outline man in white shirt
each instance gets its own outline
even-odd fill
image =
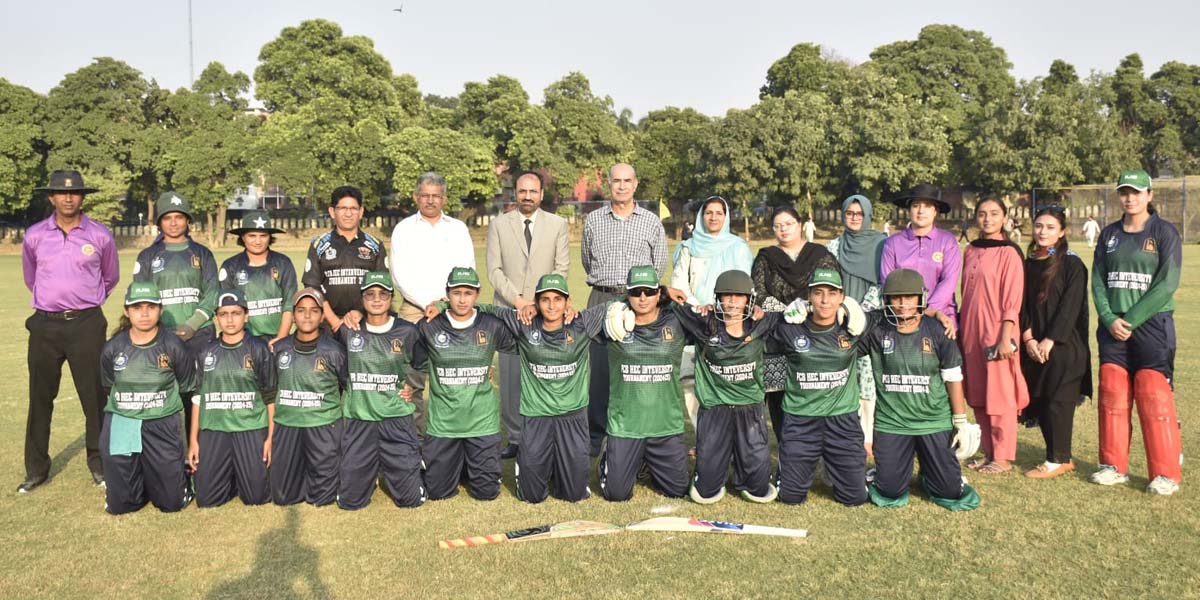
[[[1097,237],[1099,234],[1101,229],[1098,223],[1093,217],[1089,217],[1083,226],[1083,233],[1085,234],[1089,248],[1094,248]]]
[[[494,289],[494,304],[519,309],[534,301],[537,282],[544,274],[555,273],[567,277],[570,256],[567,224],[564,219],[540,209],[543,198],[543,179],[538,173],[527,171],[517,175],[515,189],[517,209],[499,216],[490,224],[487,241],[487,275]],[[520,358],[517,354],[499,353],[501,417],[508,436],[508,444],[501,453],[503,459],[516,458],[523,419],[520,413]]]

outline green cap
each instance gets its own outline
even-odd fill
[[[1151,189],[1151,179],[1147,171],[1140,170],[1130,170],[1122,171],[1119,177],[1116,187],[1118,190],[1124,187],[1128,187],[1133,188],[1139,191],[1145,191]]]
[[[152,282],[133,282],[128,288],[125,296],[124,305],[128,306],[140,303],[148,303],[161,305],[161,298],[158,286]]]
[[[156,223],[165,215],[172,212],[178,212],[182,213],[192,220],[191,208],[190,203],[187,199],[173,191],[168,191],[160,195],[155,205],[156,219]]]
[[[222,290],[218,298],[217,304],[218,308],[226,306],[239,306],[246,310],[247,306],[247,301],[242,291],[236,288]]]
[[[659,280],[658,275],[654,267],[645,265],[631,267],[628,271],[626,289],[645,288],[659,288]]]
[[[535,296],[545,291],[556,291],[560,293],[564,296],[569,296],[569,293],[566,279],[562,275],[555,273],[551,273],[542,276],[539,280],[535,292]]]
[[[270,234],[283,233],[283,230],[271,226],[271,222],[266,212],[262,211],[250,211],[244,215],[241,221],[241,226],[230,231],[231,235],[240,235],[247,232],[254,231],[261,231]]]
[[[472,287],[476,289],[480,288],[480,281],[477,273],[475,269],[470,267],[454,267],[450,273],[446,285],[447,289],[458,287]]]
[[[365,291],[371,287],[381,287],[390,292],[394,292],[393,282],[390,273],[386,271],[373,271],[365,274],[360,285],[360,291]]]
[[[814,287],[823,285],[839,289],[843,289],[843,284],[842,279],[838,270],[825,267],[821,267],[814,270],[809,280],[808,287]]]

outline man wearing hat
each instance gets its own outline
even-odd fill
[[[59,170],[51,174],[49,185],[35,190],[46,192],[54,211],[52,215],[28,228],[23,242],[22,263],[25,284],[32,294],[33,315],[27,319],[28,340],[29,404],[25,443],[25,479],[17,488],[20,493],[29,492],[48,480],[51,464],[49,445],[54,401],[58,394],[64,360],[68,363],[85,418],[85,444],[88,466],[95,484],[102,485],[104,481],[99,447],[102,413],[99,360],[105,341],[107,323],[100,308],[119,282],[118,257],[112,234],[107,227],[87,217],[81,209],[85,195],[97,190],[86,186],[79,171]]]
[[[215,312],[218,288],[217,267],[210,249],[190,238],[189,228],[194,216],[190,213],[190,201],[173,191],[166,191],[156,201],[156,223],[161,233],[150,246],[139,253],[133,271],[134,280],[153,282],[159,288],[163,305],[161,324],[174,333],[184,342],[194,360],[215,335],[211,320]],[[190,404],[185,407],[186,431],[190,430],[191,408]]]
[[[937,215],[948,213],[950,209],[949,203],[942,199],[942,190],[929,184],[919,184],[893,202],[898,206],[909,209],[910,227],[888,238],[883,245],[880,269],[882,278],[886,278],[891,272],[899,268],[913,269],[921,274],[928,294],[928,306],[942,312],[957,322],[957,308],[955,293],[962,268],[962,257],[954,234],[936,226]]]
[[[219,284],[222,289],[239,289],[246,299],[249,312],[247,329],[251,335],[261,338],[271,345],[290,334],[293,319],[291,299],[297,288],[297,279],[291,260],[284,255],[270,249],[275,240],[274,235],[283,231],[273,227],[266,213],[261,211],[251,211],[244,216],[240,227],[233,229],[231,233],[238,236],[238,245],[244,247],[244,251],[228,258],[222,264],[218,273]]]

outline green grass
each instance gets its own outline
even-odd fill
[[[0,298],[0,321],[15,333],[0,349],[0,474],[1,597],[412,597],[419,595],[466,597],[800,597],[811,594],[848,597],[1184,597],[1200,595],[1200,488],[1188,467],[1182,491],[1171,499],[1148,496],[1139,432],[1135,424],[1130,485],[1108,490],[1085,482],[1097,456],[1095,404],[1090,402],[1077,412],[1075,450],[1081,473],[1051,481],[1032,481],[1015,474],[971,477],[984,502],[974,513],[948,513],[916,494],[908,507],[895,510],[838,506],[820,486],[805,506],[753,505],[732,496],[709,508],[662,497],[640,485],[630,503],[608,503],[597,497],[575,505],[553,500],[533,507],[516,501],[511,488],[511,462],[506,462],[505,491],[494,503],[477,502],[464,495],[411,510],[396,509],[378,492],[371,507],[350,514],[333,507],[245,507],[236,501],[221,508],[166,514],[150,509],[119,518],[103,513],[103,492],[89,484],[82,447],[83,422],[69,377],[64,377],[52,438],[53,480],[30,496],[12,493],[23,476],[23,441],[27,403],[26,334],[20,326],[29,313],[29,294],[20,283],[20,258],[0,255],[0,277],[12,291]],[[438,539],[497,532],[577,518],[622,523],[646,518],[659,506],[672,507],[677,515],[810,529],[807,540],[644,532],[439,552]],[[1183,285],[1178,294],[1178,403],[1186,452],[1200,447],[1200,410],[1192,376],[1200,361],[1190,350],[1200,335],[1200,280],[1200,249],[1186,247]],[[1041,461],[1043,444],[1037,430],[1021,430],[1017,464],[1024,470]],[[587,299],[576,248],[571,281],[576,307]],[[134,254],[121,255],[126,284]],[[118,293],[105,309],[115,323]]]

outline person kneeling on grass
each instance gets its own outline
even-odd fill
[[[275,414],[276,430],[274,437],[270,484],[274,502],[279,505],[290,505],[305,501],[316,507],[334,503],[338,490],[338,470],[343,430],[342,418],[342,392],[349,387],[346,352],[334,339],[321,333],[319,328],[323,317],[324,295],[316,288],[303,288],[293,297],[293,310],[296,332],[275,344],[275,363],[278,391]]]
[[[424,503],[426,496],[420,469],[419,436],[412,416],[416,408],[411,400],[402,398],[400,388],[408,375],[411,357],[418,335],[416,326],[390,313],[394,290],[390,273],[384,270],[364,274],[361,286],[365,323],[357,330],[343,324],[338,331],[338,337],[346,347],[350,385],[344,396],[344,422],[338,503],[341,509],[356,510],[369,504],[381,471],[383,487],[397,507],[416,507]]]
[[[238,496],[247,505],[265,504],[271,500],[268,473],[271,457],[276,388],[274,363],[266,340],[247,334],[246,327],[249,313],[246,299],[239,289],[227,289],[219,293],[215,318],[220,334],[200,352],[197,376],[199,392],[193,405],[187,461],[194,473],[197,505],[201,507],[219,506]]]
[[[970,456],[978,449],[979,427],[967,422],[962,385],[962,357],[956,345],[937,321],[921,318],[926,306],[926,293],[920,274],[910,269],[897,269],[888,275],[882,291],[887,322],[872,330],[865,344],[872,360],[878,398],[875,428],[874,453],[878,474],[868,490],[871,502],[884,507],[898,507],[907,505],[912,474],[914,451],[920,462],[920,482],[935,503],[951,510],[970,510],[978,507],[980,500],[975,490],[962,478],[958,455]]]
[[[185,451],[181,434],[184,397],[190,398],[195,389],[195,364],[180,338],[160,326],[161,302],[159,288],[153,282],[135,282],[128,287],[124,302],[124,315],[116,333],[106,342],[101,357],[101,386],[108,403],[99,442],[106,483],[106,511],[114,515],[137,511],[149,502],[164,512],[176,512],[191,502],[184,465]]]
[[[466,464],[467,490],[472,497],[481,500],[492,500],[499,496],[501,479],[499,397],[491,382],[492,362],[496,351],[511,352],[516,346],[511,333],[497,317],[479,312],[476,307],[480,283],[475,268],[456,267],[451,270],[446,286],[449,310],[430,321],[418,322],[419,336],[412,363],[417,369],[428,373],[428,426],[422,453],[426,467],[425,480],[429,499],[437,500],[455,496]],[[406,384],[406,394],[412,394],[412,385]]]

